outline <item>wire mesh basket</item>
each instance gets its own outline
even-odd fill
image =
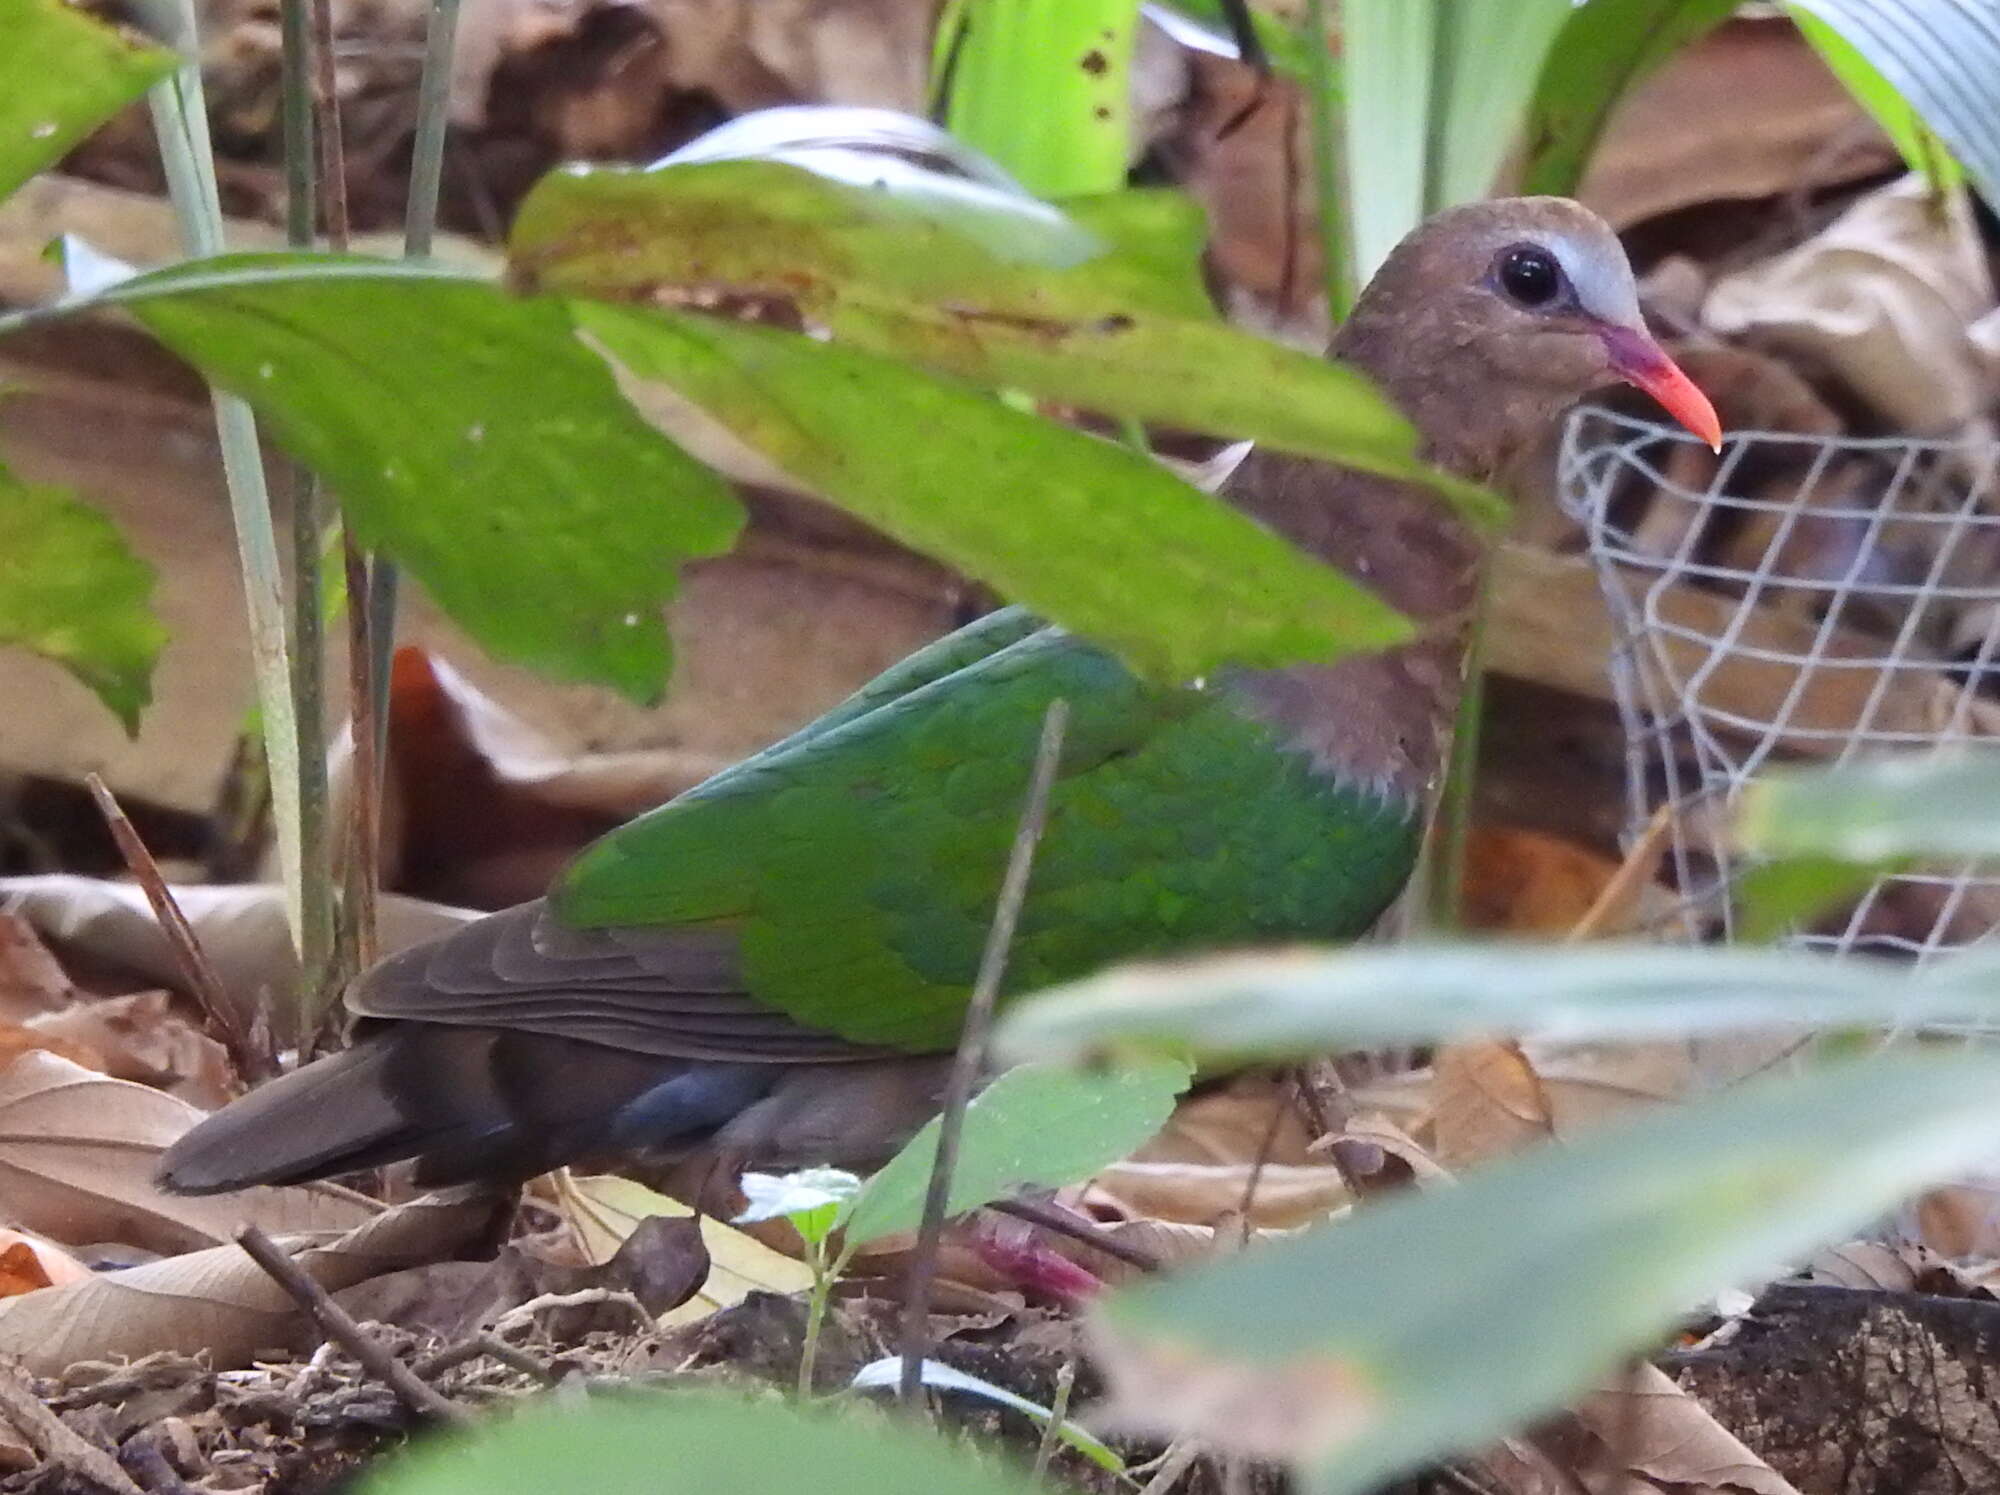
[[[1730,882],[1743,869],[1728,847],[1727,813],[1749,777],[1781,761],[1828,761],[2000,737],[2000,453],[1994,443],[1732,432],[1719,457],[1673,428],[1588,405],[1570,417],[1559,452],[1558,489],[1564,507],[1582,525],[1616,633],[1611,675],[1626,738],[1630,830],[1636,835],[1662,805],[1669,807],[1668,875],[1679,893],[1663,932],[1689,940],[1731,937]],[[2000,864],[1933,865],[1881,880],[1858,902],[1793,938],[1834,953],[1863,950],[1920,960],[1983,938],[2000,926]]]

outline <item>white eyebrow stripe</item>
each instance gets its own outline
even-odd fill
[[[1543,241],[1561,265],[1577,295],[1579,305],[1585,313],[1609,324],[1633,326],[1642,325],[1642,318],[1631,271],[1621,252],[1613,263],[1598,245],[1585,245],[1564,234],[1550,234]]]

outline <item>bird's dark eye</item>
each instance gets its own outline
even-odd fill
[[[1532,245],[1520,245],[1502,252],[1497,267],[1497,277],[1502,290],[1519,305],[1531,309],[1545,308],[1557,299],[1563,288],[1563,274],[1554,256],[1545,249]]]

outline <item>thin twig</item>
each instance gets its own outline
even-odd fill
[[[351,230],[345,173],[344,140],[338,102],[338,62],[332,0],[311,0],[313,43],[312,89],[318,147],[320,217],[330,248],[343,253],[350,246]]]
[[[238,1243],[267,1274],[310,1315],[323,1333],[343,1347],[368,1373],[389,1387],[406,1406],[419,1416],[448,1425],[463,1426],[471,1423],[470,1415],[437,1392],[362,1329],[358,1322],[334,1301],[323,1286],[311,1278],[256,1225],[248,1225],[236,1237]]]
[[[1275,1146],[1279,1131],[1285,1118],[1292,1108],[1292,1097],[1282,1083],[1275,1090],[1272,1112],[1260,1141],[1238,1208],[1246,1231],[1250,1228],[1256,1193]]]
[[[220,981],[152,855],[101,776],[93,771],[86,775],[86,785],[131,874],[141,888],[163,932],[176,967],[203,1014],[205,1031],[223,1046],[240,1077],[250,1081],[266,1075],[265,1056],[253,1053]]]
[[[146,1495],[110,1455],[78,1434],[51,1411],[35,1392],[27,1371],[11,1359],[0,1361],[0,1411],[46,1464],[73,1474],[115,1495]]]
[[[642,1329],[655,1328],[656,1319],[632,1293],[611,1288],[587,1288],[567,1293],[550,1293],[539,1296],[500,1315],[491,1326],[491,1333],[501,1337],[522,1325],[531,1323],[542,1313],[557,1309],[609,1304],[627,1308]]]
[[[996,909],[967,1008],[964,1026],[947,1085],[922,1220],[907,1279],[898,1403],[913,1408],[919,1395],[922,1363],[928,1352],[928,1314],[950,1185],[965,1114],[976,1080],[984,1065],[993,1010],[1032,869],[1035,851],[1044,827],[1068,719],[1067,700],[1052,700],[1044,717],[1027,796],[1004,875]]]
[[[309,248],[314,238],[315,212],[315,174],[310,57],[311,44],[307,0],[281,0],[281,93],[286,186],[286,215],[287,243],[294,248]]]
[[[560,1378],[550,1367],[525,1350],[501,1339],[493,1332],[484,1332],[443,1348],[416,1362],[412,1369],[418,1377],[428,1382],[450,1371],[479,1358],[488,1358],[531,1377],[544,1384],[553,1384]]]
[[[1162,1265],[1158,1257],[1149,1251],[1121,1240],[1094,1222],[1054,1204],[1023,1198],[994,1200],[986,1208],[1032,1224],[1086,1245],[1128,1265],[1147,1272],[1158,1272]]]
[[[1031,1478],[1037,1482],[1042,1480],[1065,1425],[1066,1415],[1075,1380],[1075,1362],[1066,1360],[1059,1370],[1050,1407],[1050,1417],[1044,1425],[1031,1470]]]
[[[1139,1495],[1166,1495],[1182,1478],[1202,1454],[1202,1446],[1190,1438],[1182,1438],[1174,1441],[1161,1457],[1151,1477]]]

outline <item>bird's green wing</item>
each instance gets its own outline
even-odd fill
[[[1276,938],[1350,935],[1364,928],[1402,883],[1415,842],[1408,810],[1325,776],[1229,706],[1223,690],[1157,688],[1140,681],[1108,654],[1056,629],[1044,629],[964,664],[727,771],[587,848],[552,893],[556,917],[575,927],[708,925],[733,931],[748,992],[803,1023],[855,1041],[920,1051],[954,1044],[1022,803],[1043,715],[1055,698],[1072,710],[1050,815],[1010,960],[1008,990],[1033,989],[1126,956]]]

